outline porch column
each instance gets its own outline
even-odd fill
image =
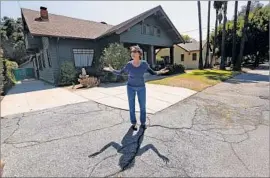
[[[170,49],[170,64],[174,64],[174,46],[171,46]]]
[[[151,66],[154,67],[155,63],[154,62],[155,58],[154,60],[155,56],[154,46],[152,44],[150,47],[150,52],[151,56],[150,54],[151,59],[150,57],[151,62]]]
[[[153,47],[153,62],[154,68],[156,65],[156,49],[157,48]]]
[[[150,45],[152,46],[149,46],[148,55],[148,62],[150,66],[153,66],[154,64],[154,46]]]

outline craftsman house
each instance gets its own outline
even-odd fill
[[[60,68],[63,61],[72,61],[77,68],[87,67],[91,68],[95,61],[99,60],[104,48],[108,46],[109,43],[121,43],[126,47],[137,44],[143,49],[144,59],[147,60],[150,65],[155,65],[155,51],[158,49],[169,48],[169,54],[171,54],[170,63],[173,63],[174,45],[175,44],[183,43],[184,41],[160,5],[141,14],[115,26],[107,24],[106,22],[97,22],[78,19],[59,15],[49,14],[47,8],[43,7],[40,7],[40,11],[36,11],[27,9],[21,9],[22,18],[24,27],[25,42],[28,53],[32,54],[32,59],[34,64],[36,77],[53,84],[57,85],[59,77]]]

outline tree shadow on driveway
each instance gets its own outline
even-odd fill
[[[106,150],[108,148],[112,146],[116,149],[118,153],[122,154],[122,155],[119,160],[119,166],[122,170],[120,172],[130,168],[134,166],[135,162],[135,158],[136,156],[140,156],[150,149],[156,153],[163,161],[167,163],[169,160],[168,158],[160,153],[154,145],[150,144],[143,146],[145,147],[140,148],[143,140],[144,136],[145,129],[144,129],[140,127],[139,131],[134,135],[133,134],[133,130],[131,127],[128,131],[123,138],[121,142],[121,144],[119,144],[115,142],[111,142],[106,145],[99,151],[92,154],[87,157],[91,158],[94,157],[100,154]]]
[[[242,74],[235,76],[235,77],[225,81],[227,83],[233,84],[250,83],[267,82],[269,82],[269,77],[270,76],[266,75],[251,73],[244,73],[246,74]]]

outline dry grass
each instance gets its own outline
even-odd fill
[[[182,74],[175,76],[162,79],[148,82],[148,83],[155,84],[165,85],[178,87],[182,87],[190,89],[197,91],[201,91],[208,87],[215,85],[232,77],[240,73],[238,72],[231,71],[215,70],[192,70],[194,71],[188,73]]]

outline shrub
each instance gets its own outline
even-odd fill
[[[4,82],[4,78],[5,80],[3,73],[4,75],[3,71],[4,73],[4,69],[3,58],[0,57],[0,94],[1,96],[3,92]]]
[[[128,49],[126,48],[121,44],[115,43],[111,43],[108,47],[104,49],[103,53],[100,60],[101,66],[102,69],[105,66],[111,65],[114,69],[121,69],[130,59],[130,54]],[[102,81],[111,82],[120,82],[125,80],[125,77],[121,76],[115,76],[114,74],[106,73],[105,74],[103,77]]]
[[[166,68],[167,70],[168,68],[169,72],[163,75],[170,75],[174,74],[183,73],[185,72],[185,67],[183,65],[179,64],[174,64],[172,65],[167,65]]]
[[[9,89],[16,84],[16,80],[14,75],[13,73],[13,69],[14,69],[18,68],[18,64],[16,62],[7,60],[8,59],[2,59],[1,57],[1,61],[3,61],[3,75],[4,79],[3,86],[4,84],[3,89],[4,94],[6,94]]]
[[[60,72],[59,81],[60,82],[58,82],[60,86],[64,86],[73,84],[75,82],[76,78],[76,76],[77,72],[73,63],[68,61],[67,61],[61,64]]]

